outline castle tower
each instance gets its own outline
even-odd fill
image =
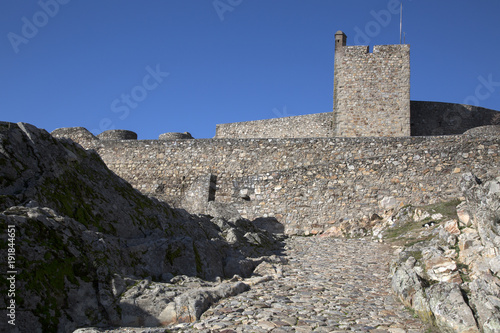
[[[372,54],[367,46],[346,46],[347,37],[341,30],[335,34],[334,96],[333,115],[333,136],[350,137],[370,136],[383,137],[410,136],[410,45],[392,45],[374,46]]]
[[[333,117],[334,117],[333,122],[334,127],[333,132],[335,136],[338,136],[336,132],[335,126],[336,122],[336,115],[335,110],[338,110],[337,103],[337,93],[338,81],[337,79],[340,75],[339,71],[342,57],[343,57],[344,49],[347,43],[347,37],[345,33],[339,30],[335,35],[335,49],[334,72],[334,101],[333,106],[334,110]]]

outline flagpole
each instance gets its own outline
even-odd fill
[[[401,1],[401,5],[400,22],[400,44],[402,44],[402,32],[403,16],[403,1]]]

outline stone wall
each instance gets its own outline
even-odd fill
[[[343,46],[337,44],[335,56],[334,101],[334,135],[345,137],[365,137],[369,136],[386,137],[410,136],[410,45],[394,45],[374,46],[372,54],[367,46]]]
[[[217,125],[215,138],[297,138],[320,137],[332,137],[332,112],[327,113],[322,113],[305,115],[270,119],[235,123],[221,124]]]
[[[490,174],[498,174],[500,166],[499,149],[500,141],[499,137],[444,136],[438,137],[376,138],[314,138],[292,139],[224,139],[153,141],[95,141],[86,147],[95,149],[101,156],[109,168],[142,192],[155,196],[176,206],[190,209],[192,204],[201,213],[205,203],[193,202],[192,198],[208,201],[232,203],[244,217],[251,219],[262,217],[274,218],[284,225],[287,233],[298,234],[327,229],[331,222],[343,219],[358,218],[378,211],[378,202],[385,197],[395,197],[400,204],[426,204],[433,200],[446,199],[459,196],[458,181],[462,172],[472,172],[481,177],[489,178]]]
[[[443,135],[461,134],[468,130],[478,126],[491,125],[500,125],[500,112],[475,106],[459,104],[422,101],[411,101],[411,136],[418,136]]]
[[[410,119],[411,136],[429,136],[462,134],[469,129],[480,126],[500,124],[500,112],[475,106],[450,103],[419,101],[410,101],[411,114]],[[286,138],[333,137],[332,123],[334,116],[333,112],[323,113],[246,122],[223,124],[217,125],[216,138]],[[384,122],[393,123],[386,118]]]

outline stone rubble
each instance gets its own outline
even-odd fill
[[[107,332],[164,332],[168,331],[185,332],[223,332],[227,333],[238,332],[339,332],[348,331],[386,333],[425,332],[426,326],[409,312],[394,297],[390,288],[389,263],[393,257],[393,250],[390,246],[366,240],[345,240],[315,237],[294,237],[286,240],[285,253],[286,263],[276,264],[262,263],[255,272],[265,275],[273,275],[273,279],[259,284],[253,285],[249,291],[230,298],[222,299],[202,315],[200,320],[192,324],[184,324],[162,328],[124,328],[107,331],[78,330],[77,333]]]

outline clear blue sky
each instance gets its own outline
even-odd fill
[[[50,131],[60,127],[83,126],[97,134],[106,129],[128,129],[137,132],[140,139],[155,139],[160,133],[190,131],[196,139],[214,137],[216,124],[332,111],[334,35],[338,29],[348,34],[348,44],[399,44],[399,14],[393,9],[395,0],[108,0],[45,0],[37,1],[1,0],[0,9],[0,120],[30,123]],[[500,111],[500,0],[404,0],[406,42],[411,44],[412,99],[462,103],[466,101]]]

